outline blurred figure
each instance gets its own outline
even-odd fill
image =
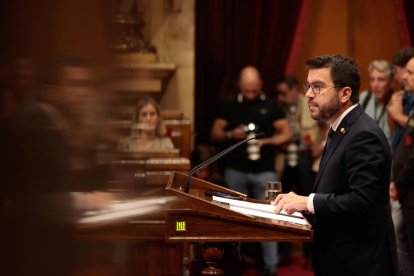
[[[11,64],[11,84],[16,97],[23,101],[31,101],[35,100],[36,96],[37,89],[38,89],[36,81],[36,67],[33,61],[29,59],[19,58],[14,60]]]
[[[391,143],[392,134],[393,134],[388,125],[387,118],[387,111],[386,107],[393,93],[392,85],[394,80],[394,69],[386,60],[374,60],[369,64],[368,69],[370,81],[370,90],[361,92],[360,95],[360,103],[368,115],[376,121],[376,122],[384,132],[387,138]]]
[[[276,83],[276,99],[278,103],[284,110],[293,132],[293,141],[287,145],[286,149],[283,153],[283,158],[284,163],[282,167],[283,174],[281,180],[284,193],[295,191],[300,195],[308,195],[312,189],[316,174],[314,170],[314,163],[319,161],[318,157],[320,157],[322,153],[324,145],[322,141],[321,125],[316,121],[311,118],[307,100],[304,95],[299,91],[303,90],[299,87],[299,83],[293,76],[286,76]],[[280,244],[280,254],[281,256],[280,265],[285,265],[289,264],[290,244]],[[306,269],[311,267],[310,250],[310,244],[304,244],[304,254],[307,259],[305,265]]]
[[[56,107],[60,115],[56,117],[56,120],[60,120],[63,130],[70,152],[71,187],[73,191],[89,191],[102,189],[105,176],[105,161],[100,159],[99,150],[104,146],[102,127],[103,115],[102,104],[98,102],[98,93],[96,77],[91,62],[86,59],[79,57],[66,56],[54,59],[49,63],[44,65],[42,77],[43,85],[41,94],[44,101]]]
[[[401,275],[414,275],[414,187],[413,183],[414,161],[414,147],[413,143],[414,135],[414,106],[408,111],[408,120],[403,129],[401,134],[401,138],[397,144],[394,157],[393,176],[393,180],[390,186],[390,194],[392,199],[399,200],[401,213],[396,214],[396,219],[397,242],[399,257]],[[407,63],[403,74],[404,86],[405,90],[414,95],[414,56]]]
[[[209,159],[212,155],[210,154],[211,150],[206,146],[201,145],[197,145],[194,149],[191,156],[191,160],[192,168],[204,162]],[[213,173],[213,168],[214,164],[213,164],[203,168],[195,173],[194,176],[200,179],[207,181],[212,181],[211,177]]]
[[[3,275],[71,275],[73,260],[73,247],[75,219],[72,200],[70,193],[68,148],[65,140],[62,126],[57,118],[58,113],[52,106],[35,101],[33,92],[34,86],[30,76],[30,80],[18,72],[16,67],[9,66],[10,74],[5,76],[1,81],[1,91],[7,91],[9,106],[7,117],[3,117],[1,122],[0,155],[2,159],[0,169],[0,226],[2,233],[0,239],[1,249],[0,264]],[[30,71],[29,75],[33,77],[34,72]]]
[[[266,97],[262,90],[262,80],[256,67],[248,66],[241,70],[238,84],[240,92],[236,100],[224,103],[220,106],[211,130],[211,140],[224,148],[249,137],[253,137],[257,133],[264,132],[266,137],[258,141],[254,140],[234,150],[223,158],[224,181],[229,188],[245,194],[256,199],[264,199],[264,185],[266,181],[277,179],[274,163],[276,147],[289,142],[292,138],[292,133],[288,122],[283,112],[274,102]],[[265,267],[269,273],[274,273],[278,260],[276,243],[262,243]]]
[[[394,55],[393,60],[395,71],[395,79],[397,82],[397,86],[402,89],[393,94],[387,106],[388,118],[388,122],[390,130],[394,132],[391,145],[393,152],[394,152],[397,144],[401,137],[401,133],[403,128],[408,120],[408,114],[410,110],[414,107],[414,96],[410,92],[405,90],[405,84],[402,76],[405,70],[406,63],[414,56],[414,48],[402,48]]]
[[[3,63],[0,63],[0,122],[4,123],[7,122],[9,117],[13,114],[15,106],[16,100],[16,95],[11,90],[11,85],[9,81],[7,80],[9,79],[10,69],[8,65],[3,60]]]
[[[287,145],[285,163],[282,180],[284,192],[288,192],[294,189],[300,194],[307,194],[311,191],[315,174],[312,169],[315,159],[321,155],[324,146],[320,144],[322,135],[319,124],[311,118],[308,106],[307,100],[301,92],[298,81],[294,77],[286,76],[279,81],[276,85],[276,98],[279,105],[284,109],[285,113],[293,132],[293,141]],[[319,147],[320,150],[315,149]]]
[[[191,156],[191,160],[192,168],[206,161],[215,155],[216,153],[213,146],[208,145],[199,144],[195,146]],[[194,176],[200,179],[211,182],[218,185],[225,186],[222,178],[217,171],[217,163],[213,161],[213,163],[196,172]]]
[[[153,98],[145,97],[140,100],[137,104],[133,114],[132,120],[131,135],[128,137],[121,140],[118,144],[118,149],[125,151],[139,151],[164,150],[173,149],[174,147],[172,140],[167,134],[167,130],[161,118],[161,109],[158,103]]]
[[[396,152],[397,146],[402,139],[403,131],[407,124],[410,112],[414,109],[414,95],[406,88],[406,84],[403,78],[405,67],[409,60],[414,57],[414,48],[403,48],[396,53],[393,58],[394,67],[396,68],[396,78],[398,87],[403,89],[394,93],[387,107],[388,115],[388,122],[391,129],[395,129],[391,144],[393,153],[393,158],[394,162],[399,162],[396,158]],[[412,260],[409,247],[407,228],[404,221],[398,192],[394,181],[397,176],[393,172],[390,185],[390,193],[393,221],[396,234],[400,275],[414,275]]]
[[[71,207],[76,213],[76,221],[90,211],[98,212],[107,210],[113,198],[106,190],[110,172],[107,165],[109,161],[105,151],[107,146],[103,126],[104,119],[102,107],[103,103],[98,100],[104,97],[98,83],[97,71],[90,60],[81,57],[71,56],[64,56],[55,58],[44,64],[43,71],[41,76],[42,84],[41,96],[44,101],[49,103],[56,107],[58,114],[55,118],[59,123],[66,144],[68,164],[66,168],[69,174],[67,178],[71,198],[73,202]],[[98,241],[94,242],[76,240],[74,254],[76,258],[75,269],[80,270],[96,265],[108,264],[113,258],[114,243]],[[121,258],[121,262],[125,263],[125,259]],[[123,246],[120,251],[126,250]]]
[[[403,74],[405,70],[405,66],[412,56],[414,56],[414,48],[402,48],[394,54],[393,59],[392,61],[395,69],[395,75],[396,89],[397,91],[402,90],[404,90],[405,84],[404,86]]]

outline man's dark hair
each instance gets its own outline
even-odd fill
[[[405,66],[410,59],[414,57],[414,48],[402,48],[394,55],[392,60],[394,64],[400,67],[405,67]]]
[[[288,75],[287,76],[283,76],[277,83],[278,84],[282,83],[286,83],[287,87],[290,89],[294,88],[298,88],[300,85],[298,81],[295,77]]]
[[[350,87],[352,91],[351,96],[351,102],[356,104],[359,100],[360,78],[358,67],[352,58],[346,56],[336,55],[326,55],[322,56],[317,56],[310,59],[305,62],[309,69],[331,68],[330,75],[335,86],[338,86],[337,91],[341,88],[346,87]]]
[[[89,59],[81,57],[73,56],[58,56],[46,61],[43,65],[40,76],[40,80],[42,84],[50,84],[57,85],[59,84],[63,68],[72,67],[91,68],[93,65]]]

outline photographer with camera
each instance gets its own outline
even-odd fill
[[[224,103],[220,107],[216,115],[211,132],[211,140],[224,148],[257,133],[265,132],[265,138],[257,141],[253,140],[245,146],[241,146],[224,157],[221,166],[225,183],[229,188],[245,194],[256,199],[264,199],[264,182],[271,180],[276,180],[277,175],[274,168],[275,152],[276,147],[291,141],[292,137],[291,129],[283,111],[273,100],[267,98],[262,90],[262,81],[256,67],[248,66],[241,70],[238,83],[239,93],[236,100]],[[265,268],[270,273],[274,273],[278,259],[276,243],[262,243]]]

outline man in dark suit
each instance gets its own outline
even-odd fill
[[[351,58],[336,55],[315,57],[307,61],[309,69],[307,81],[304,86],[312,118],[329,123],[331,130],[312,192],[308,197],[292,193],[279,195],[275,201],[275,212],[279,212],[283,209],[287,212],[301,211],[310,212],[309,219],[314,229],[313,264],[315,275],[397,275],[397,264],[395,238],[390,210],[388,188],[390,179],[391,159],[390,147],[384,134],[375,122],[366,114],[358,103],[358,95],[360,84],[360,78],[357,66]]]
[[[396,148],[393,169],[393,174],[395,186],[394,196],[397,200],[398,198],[401,205],[402,217],[400,228],[401,238],[406,243],[400,246],[399,251],[401,263],[404,264],[400,267],[405,274],[403,275],[414,275],[414,187],[413,182],[414,176],[414,146],[413,142],[414,136],[414,106],[408,112],[408,119],[406,119],[405,127],[402,129],[401,136]],[[407,62],[403,76],[405,86],[405,90],[414,96],[414,57]],[[400,250],[402,246],[404,250]]]

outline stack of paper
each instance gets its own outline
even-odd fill
[[[293,214],[289,215],[282,210],[279,214],[274,213],[275,206],[270,204],[266,204],[247,202],[246,201],[230,199],[216,196],[213,196],[213,201],[216,201],[229,204],[230,209],[243,214],[272,219],[289,222],[296,224],[303,225],[308,225],[308,223],[300,212],[294,212]]]

